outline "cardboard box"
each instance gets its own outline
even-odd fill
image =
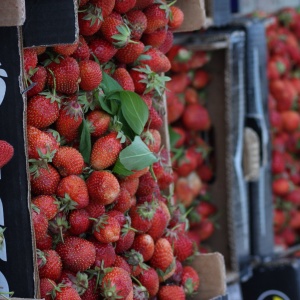
[[[0,27],[19,26],[24,24],[25,18],[25,0],[3,0],[1,1],[0,12]]]
[[[2,27],[0,30],[0,39],[6,41],[0,45],[1,78],[0,82],[1,95],[3,94],[2,104],[0,106],[0,139],[6,140],[13,145],[15,153],[9,164],[3,167],[1,171],[0,190],[0,196],[3,209],[1,224],[6,228],[5,235],[6,257],[5,261],[0,258],[0,268],[2,275],[2,280],[4,277],[8,284],[7,288],[17,297],[34,298],[37,294],[37,285],[35,255],[31,224],[27,164],[27,150],[25,144],[25,121],[24,123],[25,100],[22,94],[23,88],[22,78],[23,74],[22,63],[22,41],[21,32],[18,27]],[[0,286],[5,287],[0,279]]]
[[[79,31],[77,21],[77,0],[66,0],[62,1],[58,0],[45,0],[41,1],[31,0],[26,0],[26,20],[22,29],[23,31],[24,47],[43,46],[49,46],[59,44],[73,44],[78,38]]]
[[[248,199],[246,182],[243,177],[242,161],[245,114],[244,66],[245,36],[242,31],[235,30],[231,31],[225,30],[211,30],[203,34],[187,35],[185,42],[181,34],[180,43],[191,49],[198,50],[210,51],[213,59],[204,67],[213,78],[206,89],[207,107],[212,123],[212,128],[208,134],[209,138],[208,142],[214,150],[214,156],[215,164],[214,168],[215,180],[209,187],[209,191],[212,201],[217,207],[221,217],[217,220],[220,230],[216,230],[208,242],[208,246],[215,251],[221,252],[224,256],[227,269],[227,281],[232,282],[237,280],[244,272],[248,273],[248,265],[250,258],[250,236]]]

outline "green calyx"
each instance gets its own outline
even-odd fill
[[[0,250],[2,250],[5,238],[4,236],[4,232],[6,229],[7,228],[0,227]]]
[[[94,111],[97,105],[95,100],[94,93],[95,93],[99,92],[100,88],[96,88],[94,91],[90,92],[88,92],[80,91],[78,97],[78,102],[81,106],[84,113],[87,113],[89,110]]]
[[[36,254],[37,252],[38,266],[39,268],[43,267],[47,262],[46,254],[42,251],[38,249],[37,250]]]
[[[106,214],[104,214],[99,217],[100,218],[94,219],[96,218],[91,218],[89,219],[95,222],[95,223],[93,227],[93,231],[101,232],[99,231],[104,228],[106,228],[104,227],[108,224],[107,220],[108,222],[108,215]]]
[[[193,282],[192,278],[188,278],[185,283],[184,286],[184,290],[186,294],[186,295],[190,295],[194,294],[195,290],[195,288],[196,284]]]
[[[147,202],[143,203],[144,204],[139,205],[137,211],[141,218],[149,220],[152,220],[156,211],[159,206],[157,202],[158,201],[152,201],[151,203]]]
[[[113,300],[122,299],[124,298],[120,295],[119,294],[115,285],[112,285],[110,281],[107,282],[109,283],[104,283],[103,286],[103,292],[102,294],[104,299],[107,300]]]
[[[42,159],[30,159],[28,160],[29,164],[29,169],[30,173],[34,178],[38,178],[40,174],[39,170],[42,168],[47,170],[49,171],[48,165],[46,160]]]
[[[59,200],[58,198],[60,205],[60,211],[68,212],[77,208],[78,203],[72,200],[72,198],[68,195],[70,194],[65,193],[64,197],[59,197]]]
[[[134,42],[130,40],[131,32],[130,28],[125,24],[123,24],[116,27],[118,31],[118,34],[113,35],[112,38],[114,40],[113,45],[117,48],[121,48],[125,46],[130,42]]]
[[[139,267],[143,269],[143,270],[147,270],[149,267],[144,263],[144,259],[141,253],[133,249],[129,250],[131,251],[125,252],[125,254],[126,260],[129,265],[133,266],[133,271],[135,271],[137,267]]]
[[[76,277],[73,278],[72,281],[74,284],[77,291],[79,295],[83,295],[86,291],[88,287],[88,275],[86,273],[78,272],[77,271]]]
[[[99,25],[99,23],[103,21],[102,11],[101,8],[98,7],[91,4],[90,4],[88,8],[84,11],[86,14],[83,18],[84,20],[89,21],[90,21],[90,27],[92,27],[97,21],[97,25]]]

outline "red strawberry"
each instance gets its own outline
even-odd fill
[[[74,148],[63,146],[65,147],[60,147],[56,153],[53,159],[53,164],[59,172],[61,176],[66,177],[64,176],[75,175],[79,175],[82,173],[84,166],[84,161],[82,156],[80,152]]]
[[[55,282],[47,278],[42,278],[40,281],[40,295],[42,299],[48,300],[52,300],[51,293],[51,292],[55,286]]]
[[[149,293],[150,297],[154,297],[157,293],[159,288],[159,280],[158,276],[156,272],[153,268],[149,268],[148,270],[144,270],[137,278],[141,283],[147,290]]]
[[[142,39],[142,40],[145,45],[149,45],[153,47],[158,48],[163,44],[166,39],[167,35],[167,29],[166,27],[162,27],[149,34],[143,34]]]
[[[103,19],[102,16],[101,9],[91,4],[83,11],[78,13],[78,19],[80,34],[86,36],[90,36],[96,33],[100,28],[102,24]]]
[[[95,262],[96,252],[94,245],[90,242],[81,238],[77,237],[66,237],[64,243],[57,244],[56,250],[60,256],[63,262],[63,266],[73,272],[84,271],[88,269]],[[68,299],[73,299],[72,297]]]
[[[300,206],[300,193],[299,195],[300,189],[298,188],[297,188],[293,190],[288,193],[284,198],[284,200],[285,200],[292,203],[296,206]]]
[[[130,273],[130,267],[126,261],[123,257],[117,255],[115,260],[113,264],[113,267],[116,267],[124,269],[126,272]]]
[[[112,44],[117,48],[121,48],[126,46],[130,41],[131,30],[129,28],[123,21],[116,18],[112,16],[108,16],[104,21],[102,25],[100,30],[105,39]]]
[[[123,187],[120,184],[120,193],[119,195],[113,203],[113,209],[118,211],[124,213],[130,209],[131,207],[131,196],[127,189]]]
[[[90,60],[87,60],[79,62],[80,74],[80,76],[81,80],[79,84],[80,88],[86,91],[91,91],[98,87],[102,80],[102,72],[99,65],[95,62]]]
[[[90,202],[88,206],[85,209],[88,213],[91,218],[97,218],[104,214],[105,212],[105,207],[103,205],[96,203]]]
[[[287,194],[290,190],[290,183],[287,179],[281,178],[274,180],[272,184],[272,189],[274,194],[278,196],[283,196]]]
[[[153,100],[151,94],[146,94],[144,95],[139,95],[145,103],[147,106],[149,110],[150,110],[150,109],[152,106],[152,102]]]
[[[136,61],[138,58],[143,52],[145,47],[143,43],[139,41],[135,41],[134,43],[130,43],[123,48],[118,50],[115,56],[120,63],[129,64],[130,64]]]
[[[35,208],[31,210],[32,216],[33,227],[35,235],[35,239],[38,241],[43,239],[46,235],[48,228],[48,220],[44,214],[37,209],[36,210]]]
[[[191,295],[198,290],[200,283],[199,277],[197,272],[193,268],[189,266],[184,266],[186,267],[183,267],[182,279],[181,283],[184,288],[185,292],[187,295]]]
[[[139,184],[139,178],[129,178],[125,177],[125,178],[120,180],[120,187],[126,189],[129,193],[131,197],[135,195]]]
[[[167,33],[166,38],[162,44],[160,45],[158,49],[163,53],[165,54],[168,53],[168,52],[171,48],[173,44],[174,37],[172,31],[168,30]]]
[[[75,288],[69,286],[59,285],[57,286],[56,286],[52,292],[52,299],[59,300],[69,299],[76,300],[81,300],[81,299],[78,293]]]
[[[94,238],[92,238],[91,241],[94,245],[96,250],[96,257],[95,261],[94,266],[101,268],[102,267],[106,268],[110,267],[114,264],[116,257],[115,251],[113,246],[110,244],[105,243],[101,243],[97,240]]]
[[[172,130],[179,135],[179,139],[177,141],[175,145],[175,148],[180,148],[184,143],[186,138],[186,134],[184,130],[182,128],[178,127],[172,127]]]
[[[290,133],[294,132],[295,131],[299,128],[300,122],[300,117],[298,112],[292,111],[286,111],[281,114],[282,122],[282,126],[284,130]]]
[[[39,250],[37,250],[38,263],[39,273],[39,277],[42,278],[48,278],[54,281],[58,280],[60,278],[62,269],[62,264],[61,259],[57,252],[54,250],[46,250],[43,252]]]
[[[101,286],[103,293],[104,298],[107,299],[128,299],[126,298],[132,291],[132,282],[129,273],[127,273],[124,269],[115,267],[109,270],[105,275],[102,280]]]
[[[31,89],[27,91],[27,97],[29,98],[43,91],[46,83],[47,77],[47,72],[45,68],[41,66],[37,66],[33,71],[30,71],[28,75],[31,76],[27,79],[28,85],[31,85],[33,83],[36,85],[31,88]]]
[[[116,0],[114,10],[121,14],[123,14],[127,12],[132,9],[135,5],[136,4],[136,0]]]
[[[122,227],[126,224],[127,220],[124,214],[121,212],[114,209],[107,212],[108,217],[109,216],[115,218],[118,222],[120,226],[121,227]]]
[[[194,88],[199,89],[201,89],[205,87],[208,83],[210,79],[209,78],[209,74],[205,71],[200,69],[195,72],[194,77],[192,83]]]
[[[32,48],[26,48],[28,49],[24,49],[23,54],[24,64],[24,68],[27,74],[30,70],[30,69],[34,69],[36,66],[38,61],[37,56],[36,50]]]
[[[158,292],[158,300],[174,300],[172,299],[180,300],[184,300],[186,299],[184,290],[183,289],[181,286],[171,285],[161,286]]]
[[[61,180],[57,188],[57,196],[62,198],[61,199],[62,205],[68,209],[75,209],[73,208],[80,209],[85,208],[89,203],[89,198],[86,184],[84,180],[80,177],[75,175],[69,175]]]
[[[141,137],[144,142],[148,147],[151,152],[158,153],[160,149],[161,145],[161,136],[158,130],[152,129],[151,129],[144,131],[141,135]]]
[[[216,206],[211,203],[207,201],[199,201],[201,202],[197,205],[196,210],[199,215],[204,218],[207,218],[213,215],[217,212],[217,210]]]
[[[121,230],[121,234],[119,239],[116,243],[116,245],[115,250],[117,254],[119,254],[123,253],[129,249],[132,245],[135,237],[135,233],[129,225],[129,223],[128,223],[124,225]]]
[[[14,149],[12,145],[7,142],[3,140],[0,140],[0,169],[9,162],[12,158],[14,154]]]
[[[204,107],[199,104],[189,104],[185,109],[182,119],[185,127],[190,130],[202,130],[204,131],[209,129],[211,125],[211,123],[210,118],[207,111]]]
[[[136,195],[139,196],[146,196],[152,194],[157,184],[152,176],[150,172],[149,172],[144,175],[140,177],[138,191],[137,189]]]
[[[77,100],[73,99],[69,101],[64,103],[60,110],[60,113],[58,118],[55,124],[56,126],[56,130],[65,138],[67,142],[70,142],[74,140],[78,135],[79,126],[80,126],[82,122],[83,112],[81,107]]]
[[[91,223],[88,212],[84,209],[77,209],[70,212],[68,220],[70,226],[69,231],[72,235],[79,235],[84,233],[88,231],[89,228]]]
[[[79,38],[78,46],[74,53],[73,52],[72,57],[79,61],[83,60],[87,60],[89,58],[90,54],[88,45],[86,41],[83,36],[80,35]]]
[[[153,129],[160,130],[163,124],[163,120],[159,113],[156,111],[154,107],[151,107],[149,111],[149,115],[147,123],[145,127],[150,128],[148,129]]]
[[[189,71],[193,55],[193,52],[187,49],[183,46],[178,45],[174,45],[169,51],[167,55],[171,63],[171,70],[175,72],[185,72]]]
[[[133,249],[132,249],[129,251],[124,253],[124,256],[126,260],[129,265],[130,269],[130,274],[135,277],[142,273],[143,271],[148,269],[148,267],[144,262],[142,254],[138,252]]]
[[[171,80],[166,83],[166,87],[168,91],[169,90],[177,94],[179,93],[183,93],[187,87],[189,83],[190,80],[188,76],[185,72],[183,72],[179,73],[173,74]]]
[[[152,4],[153,4],[154,0],[136,0],[136,3],[134,8],[137,9],[143,10],[143,9]]]
[[[88,280],[88,286],[84,293],[81,296],[80,294],[81,300],[97,300],[99,299],[101,295],[100,293],[100,289],[98,285],[97,284],[97,279],[96,277],[92,277],[92,278]]]
[[[300,229],[300,211],[296,210],[292,211],[291,210],[289,225],[290,228],[296,230]]]
[[[67,232],[69,225],[67,221],[67,216],[64,212],[60,212],[50,221],[49,222],[49,230],[54,238],[55,243],[62,241],[63,243],[65,236],[66,238],[69,234]]]
[[[58,212],[59,206],[57,199],[55,197],[48,195],[41,195],[32,199],[32,203],[37,207],[40,209],[40,210],[47,218],[49,220],[53,219]]]
[[[133,81],[130,75],[126,69],[124,68],[117,68],[113,74],[113,79],[115,79],[121,86],[124,90],[133,91],[134,93],[135,89],[135,86]]]
[[[176,262],[176,268],[175,272],[170,279],[172,281],[178,284],[181,282],[182,278],[183,267],[181,263],[177,259]]]
[[[38,240],[36,240],[36,247],[41,250],[50,250],[52,247],[53,239],[50,235],[46,234],[44,237]]]
[[[90,0],[90,4],[91,3],[99,8],[101,8],[101,10],[103,18],[105,18],[112,13],[113,10],[115,5],[115,0],[108,1],[104,0]]]
[[[201,241],[207,240],[210,236],[211,237],[214,232],[215,228],[214,229],[214,224],[209,219],[205,219],[201,221],[198,227],[198,231],[199,235]]]
[[[168,27],[173,30],[179,28],[182,24],[184,19],[184,15],[182,11],[179,7],[173,6],[171,6],[170,9],[170,15],[168,23]]]
[[[53,47],[53,50],[59,54],[63,55],[64,56],[69,56],[73,54],[77,48],[78,46],[78,42],[77,42],[73,44],[61,44]]]
[[[164,281],[172,276],[175,271],[176,266],[172,248],[168,240],[164,238],[161,238],[156,242],[155,246],[154,253],[150,261],[150,263],[151,267],[157,270],[159,276],[159,280],[160,282]]]
[[[169,59],[159,50],[156,48],[151,48],[142,54],[149,57],[146,58],[148,59],[140,59],[140,61],[139,61],[141,65],[148,65],[152,71],[157,73],[166,72],[170,70],[171,66]]]
[[[75,59],[71,57],[66,57],[62,58],[58,58],[50,64],[48,66],[48,73],[47,82],[51,89],[55,87],[57,92],[68,94],[72,94],[76,92],[78,88],[78,84],[80,75],[79,65]]]
[[[153,4],[149,6],[144,10],[144,13],[147,19],[147,27],[145,31],[145,33],[151,33],[158,29],[159,28],[166,26],[168,24],[168,20],[169,8],[166,4]]]
[[[191,147],[186,149],[182,157],[178,159],[176,166],[176,172],[179,176],[186,177],[197,168],[197,156],[195,155],[194,148]]]
[[[284,156],[281,152],[277,151],[273,151],[272,154],[272,173],[275,174],[279,174],[283,172],[284,172],[286,166],[285,165],[285,160]]]
[[[185,108],[184,105],[183,100],[182,102],[178,95],[173,92],[169,90],[167,91],[166,92],[167,102],[168,120],[168,124],[170,124],[176,121],[180,118],[183,113]]]
[[[97,170],[100,170],[105,169],[112,165],[116,162],[120,152],[122,149],[122,145],[117,132],[113,132],[111,133],[98,139],[93,146],[91,154],[90,162],[92,167]]]
[[[92,130],[91,135],[95,137],[99,137],[104,134],[108,130],[110,122],[110,115],[109,115],[103,111],[97,110],[93,110],[95,111],[90,111],[86,116],[87,122],[88,120],[92,128]]]
[[[128,26],[130,27],[131,31],[131,36],[133,40],[140,40],[147,26],[147,19],[145,15],[142,11],[138,10],[132,10],[126,14],[127,19],[129,23]]]
[[[60,180],[60,176],[56,169],[54,168],[49,164],[47,164],[47,168],[38,168],[33,175],[32,173],[30,179],[31,187],[31,191],[36,195],[50,195],[55,194],[58,185]]]
[[[89,46],[91,53],[95,55],[101,64],[108,62],[117,52],[117,48],[109,42],[103,39],[99,38],[90,42]]]
[[[143,261],[147,261],[150,260],[154,252],[154,242],[151,236],[147,234],[143,234],[136,236],[136,237],[131,248],[140,253],[143,257]]]
[[[178,203],[182,203],[185,207],[189,207],[191,204],[195,196],[194,195],[193,190],[189,183],[187,178],[180,177],[175,183],[175,191],[176,199]]]
[[[115,242],[119,240],[120,234],[120,226],[117,220],[114,218],[106,214],[102,215],[102,216],[95,220],[95,222],[93,226],[93,234],[96,239],[102,243],[110,243]]]

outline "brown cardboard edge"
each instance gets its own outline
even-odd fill
[[[184,19],[183,23],[180,28],[179,28],[173,32],[185,32],[197,30],[205,26],[206,22],[206,14],[204,0],[177,0],[176,4],[175,5],[177,6],[183,11],[184,15]]]
[[[1,2],[0,13],[1,17],[0,18],[0,27],[20,26],[24,24],[26,18],[25,5],[25,0],[2,0]]]
[[[28,155],[27,132],[27,98],[25,92],[22,96],[24,104],[23,119],[24,142],[24,148],[26,160],[26,169],[28,188],[28,193],[27,197],[28,201],[28,209],[30,220],[32,240],[33,259],[34,265],[34,272],[33,276],[34,282],[35,297],[39,297],[40,293],[39,286],[39,279],[37,263],[35,236],[32,223],[31,208],[31,203],[30,176],[28,160]],[[21,73],[19,76],[19,83],[20,91],[24,91],[24,80],[25,76],[23,64],[23,58],[22,35],[22,31],[21,27],[18,28],[19,42],[19,54],[21,59],[20,62],[20,67]]]
[[[222,254],[216,252],[216,253],[203,254],[197,255],[193,261],[192,265],[198,273],[200,280],[200,285],[196,295],[187,299],[194,300],[209,300],[216,297],[226,295],[226,278],[225,265],[224,258]]]

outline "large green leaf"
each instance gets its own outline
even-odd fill
[[[154,154],[150,151],[146,144],[143,142],[139,136],[136,136],[131,144],[120,152],[119,158],[122,165],[128,170],[140,170],[151,165],[155,162],[157,161],[157,159]]]
[[[122,91],[123,90],[119,83],[110,76],[104,72],[102,72],[102,80],[101,85],[100,85],[106,95],[112,92],[118,91]]]
[[[171,148],[174,148],[176,144],[180,139],[180,135],[176,132],[175,132],[171,126],[169,126],[169,132],[170,142]]]
[[[121,100],[122,106],[121,104],[121,109],[124,117],[128,124],[136,134],[141,134],[148,119],[149,113],[148,107],[138,94],[135,93],[130,91],[121,91],[119,93]]]
[[[111,171],[119,175],[124,176],[128,176],[134,173],[126,169],[120,161],[119,159],[118,159],[114,166],[113,170]]]
[[[84,118],[83,121],[80,127],[80,142],[79,149],[86,163],[89,163],[90,159],[91,151],[91,137],[89,127],[87,122]]]

